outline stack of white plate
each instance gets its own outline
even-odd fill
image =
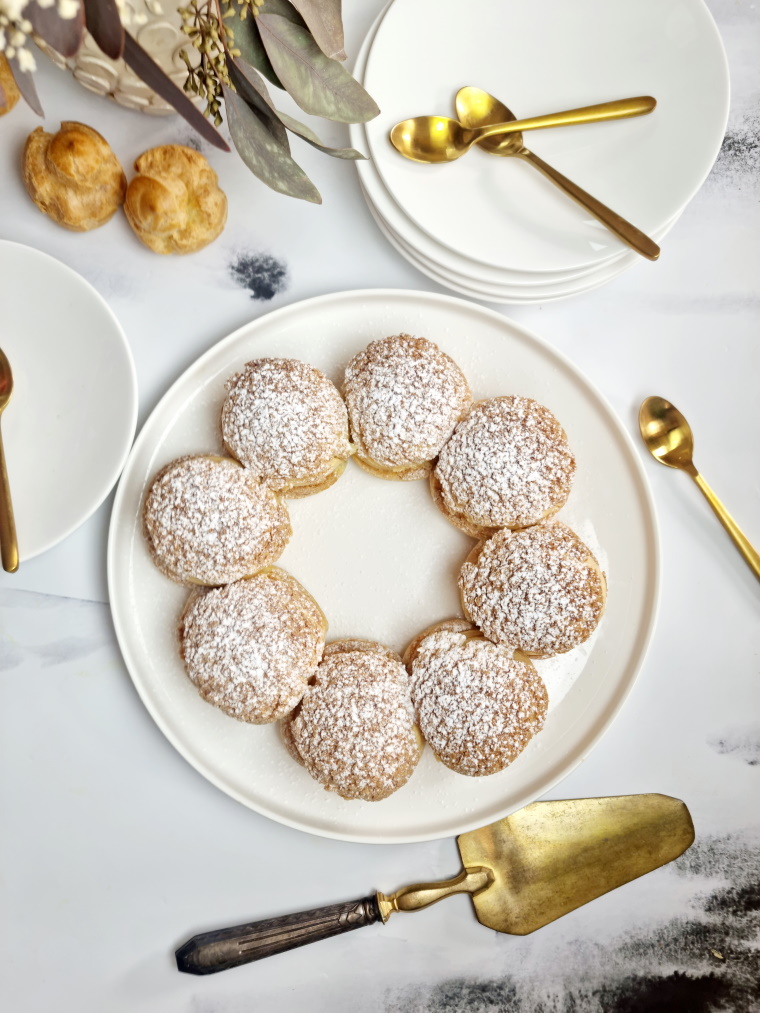
[[[660,243],[706,178],[720,149],[728,116],[729,80],[725,52],[716,26],[703,0],[637,0],[636,4],[605,0],[439,0],[392,0],[369,31],[354,71],[383,111],[373,122],[351,127],[352,144],[370,155],[370,161],[356,163],[366,200],[381,231],[402,255],[432,279],[460,293],[497,303],[530,303],[562,298],[593,289],[640,262],[640,271],[657,271],[657,264],[644,261],[522,159],[495,157],[476,148],[454,163],[431,166],[406,161],[392,146],[387,135],[395,123],[410,116],[433,113],[453,116],[457,89],[470,84],[495,94],[519,118],[639,95],[653,95],[659,104],[652,114],[627,120],[529,132],[524,135],[526,146]]]

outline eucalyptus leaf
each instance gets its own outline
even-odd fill
[[[341,9],[341,0],[291,0],[293,5],[303,18],[315,41],[325,55],[331,58],[343,61],[346,57]]]
[[[231,80],[237,92],[247,104],[257,111],[276,140],[289,152],[290,148],[287,133],[279,114],[272,102],[265,84],[260,75],[249,65],[237,60],[228,57],[227,64]]]
[[[241,16],[241,8],[235,3],[226,3],[222,2],[223,23],[232,30],[234,39],[234,48],[240,50],[240,57],[235,58],[243,61],[260,73],[276,87],[284,88],[274,70],[262,41],[256,24],[257,20],[249,10],[244,20]]]
[[[304,124],[275,107],[264,82],[253,68],[237,60],[227,59],[231,78],[238,93],[243,97],[247,104],[258,110],[266,120],[271,131],[289,148],[285,127],[316,148],[333,157],[344,159],[365,159],[364,155],[352,148],[334,148],[323,143],[313,130]]]
[[[229,147],[221,136],[190,99],[177,86],[129,33],[125,32],[123,57],[125,62],[136,75],[153,89],[157,94],[171,105],[202,137],[221,150],[230,151]]]
[[[121,22],[118,8],[115,0],[84,0],[84,6],[86,26],[98,46],[105,55],[112,59],[117,59],[121,57],[124,46],[124,30]]]
[[[325,55],[304,26],[287,17],[270,12],[270,0],[268,0],[257,17],[261,38],[278,78],[300,107],[306,112],[342,122],[365,122],[378,115],[379,109],[372,98],[341,64]]]
[[[72,57],[80,50],[84,35],[84,4],[80,3],[74,18],[61,18],[55,3],[43,8],[36,0],[32,0],[23,9],[23,18],[28,19],[32,25],[33,32],[60,54],[65,57]]]
[[[278,111],[279,118],[286,127],[314,147],[333,157],[350,160],[363,160],[368,157],[353,148],[334,148],[324,144],[316,134],[307,126],[282,111]]]
[[[223,85],[228,126],[234,143],[241,157],[251,171],[272,189],[281,193],[315,203],[322,203],[321,196],[303,171],[294,161],[288,152],[271,133],[258,112],[247,104],[241,95]]]
[[[43,117],[44,113],[37,92],[32,73],[27,71],[22,71],[19,65],[17,56],[8,59],[8,63],[13,77],[21,95],[29,106],[38,116]]]

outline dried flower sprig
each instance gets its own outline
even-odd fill
[[[198,52],[200,59],[198,64],[194,65],[186,49],[179,52],[189,72],[184,85],[184,91],[197,95],[206,101],[205,113],[218,127],[223,121],[221,110],[223,99],[223,85],[234,90],[227,67],[223,20],[219,20],[214,0],[190,0],[189,5],[178,9],[183,21],[182,30],[188,37],[192,45]]]

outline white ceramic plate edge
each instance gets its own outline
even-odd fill
[[[568,282],[567,288],[557,285],[541,288],[526,288],[523,295],[506,289],[500,291],[494,286],[481,286],[450,274],[410,247],[383,218],[379,211],[367,196],[368,207],[378,227],[390,244],[415,267],[438,284],[472,298],[498,304],[512,304],[517,305],[553,302],[592,291],[615,279],[639,263],[639,255],[632,254],[623,262],[595,272],[574,282]],[[679,216],[666,227],[664,232],[653,237],[660,240],[676,223]]]

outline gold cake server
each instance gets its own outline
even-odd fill
[[[658,793],[599,798],[536,802],[491,825],[459,835],[457,842],[464,869],[449,881],[411,885],[386,896],[381,893],[359,900],[204,933],[192,937],[175,952],[179,971],[201,975],[218,972],[389,918],[394,911],[416,911],[457,893],[469,893],[479,922],[502,933],[526,935],[590,901],[677,858],[694,842],[694,828],[686,805],[678,800]]]

